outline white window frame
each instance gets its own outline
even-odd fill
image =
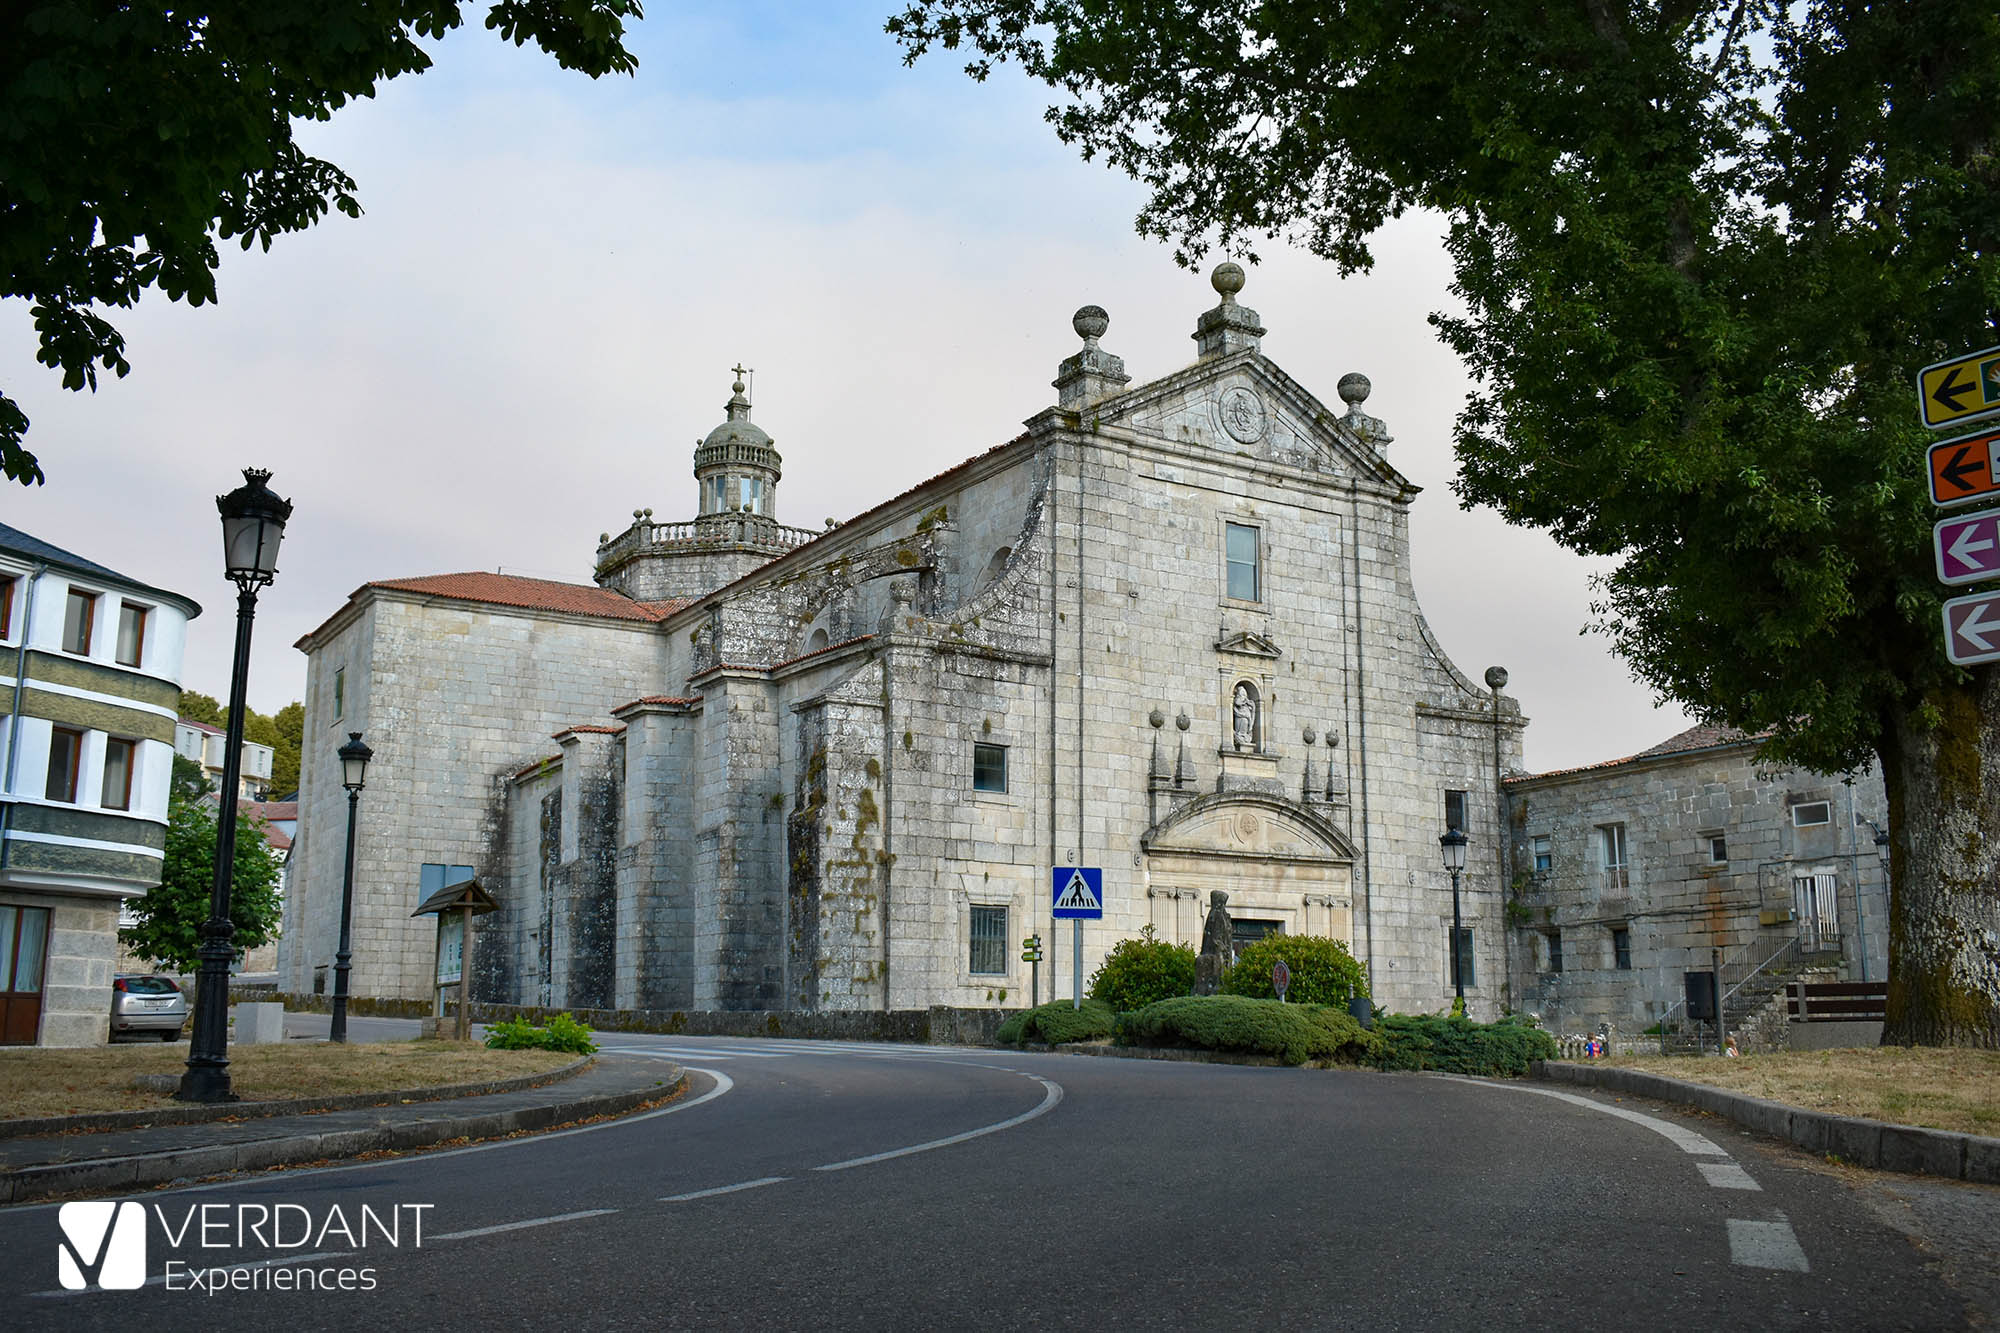
[[[1828,826],[1832,823],[1832,809],[1831,802],[1826,800],[1797,803],[1791,807],[1792,824],[1795,829],[1816,828]],[[1823,817],[1814,819],[1801,818],[1804,813],[1813,810],[1821,811]]]
[[[1630,869],[1631,863],[1627,827],[1623,820],[1596,825],[1600,864],[1604,872],[1606,887],[1625,889],[1630,887]]]
[[[1264,526],[1259,523],[1243,521],[1237,518],[1224,518],[1222,522],[1222,603],[1233,606],[1265,609],[1269,602],[1265,555]],[[1230,532],[1237,527],[1250,533],[1253,544],[1253,554],[1250,565],[1254,586],[1254,596],[1247,598],[1232,595],[1230,579],[1230,566],[1244,562],[1232,561],[1229,551]]]

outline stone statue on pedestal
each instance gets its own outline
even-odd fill
[[[1197,957],[1194,991],[1196,995],[1211,995],[1218,992],[1224,974],[1233,960],[1233,927],[1227,908],[1228,893],[1216,889],[1210,893],[1210,905],[1204,928],[1201,949]]]

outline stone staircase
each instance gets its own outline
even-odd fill
[[[1795,938],[1732,984],[1727,962],[1722,969],[1724,1030],[1737,1037],[1740,1050],[1781,1048],[1785,1020],[1784,990],[1793,980],[1838,964],[1840,953],[1804,952]],[[1663,1054],[1715,1053],[1717,1038],[1712,1024],[1686,1019],[1683,1004],[1671,1012],[1658,1039]]]

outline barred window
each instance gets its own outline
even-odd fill
[[[975,974],[997,975],[1006,973],[1006,951],[1008,935],[1008,908],[1004,906],[972,906],[970,920],[970,971]]]

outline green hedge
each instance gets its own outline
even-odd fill
[[[1118,1041],[1125,1045],[1183,1047],[1274,1056],[1292,1066],[1314,1060],[1359,1064],[1373,1053],[1377,1040],[1342,1009],[1230,995],[1178,997],[1157,1002],[1120,1019]]]
[[[544,1028],[519,1017],[488,1026],[485,1043],[488,1047],[498,1049],[545,1049],[583,1054],[593,1054],[598,1048],[593,1039],[591,1030],[564,1013],[551,1016]]]
[[[1346,1007],[1351,996],[1369,994],[1365,966],[1355,959],[1343,943],[1329,938],[1303,935],[1272,934],[1243,948],[1226,974],[1221,987],[1223,993],[1276,1000],[1271,978],[1273,964],[1282,957],[1291,973],[1287,997],[1291,1004],[1313,1004]]]
[[[1377,1021],[1375,1031],[1382,1041],[1369,1063],[1386,1070],[1426,1070],[1474,1075],[1525,1076],[1532,1060],[1558,1058],[1555,1039],[1525,1019],[1510,1017],[1493,1024],[1477,1023],[1465,1018],[1442,1015],[1386,1015]]]
[[[1085,998],[1080,1009],[1073,1007],[1073,1000],[1060,1000],[1017,1013],[1005,1021],[996,1032],[996,1039],[1002,1044],[1017,1045],[1036,1040],[1050,1045],[1106,1039],[1113,1034],[1117,1016],[1110,1006],[1095,998]]]
[[[1154,927],[1148,923],[1140,937],[1118,941],[1089,981],[1089,995],[1122,1013],[1135,1011],[1161,999],[1188,995],[1192,991],[1196,968],[1196,952],[1190,945],[1170,943],[1156,938]]]

